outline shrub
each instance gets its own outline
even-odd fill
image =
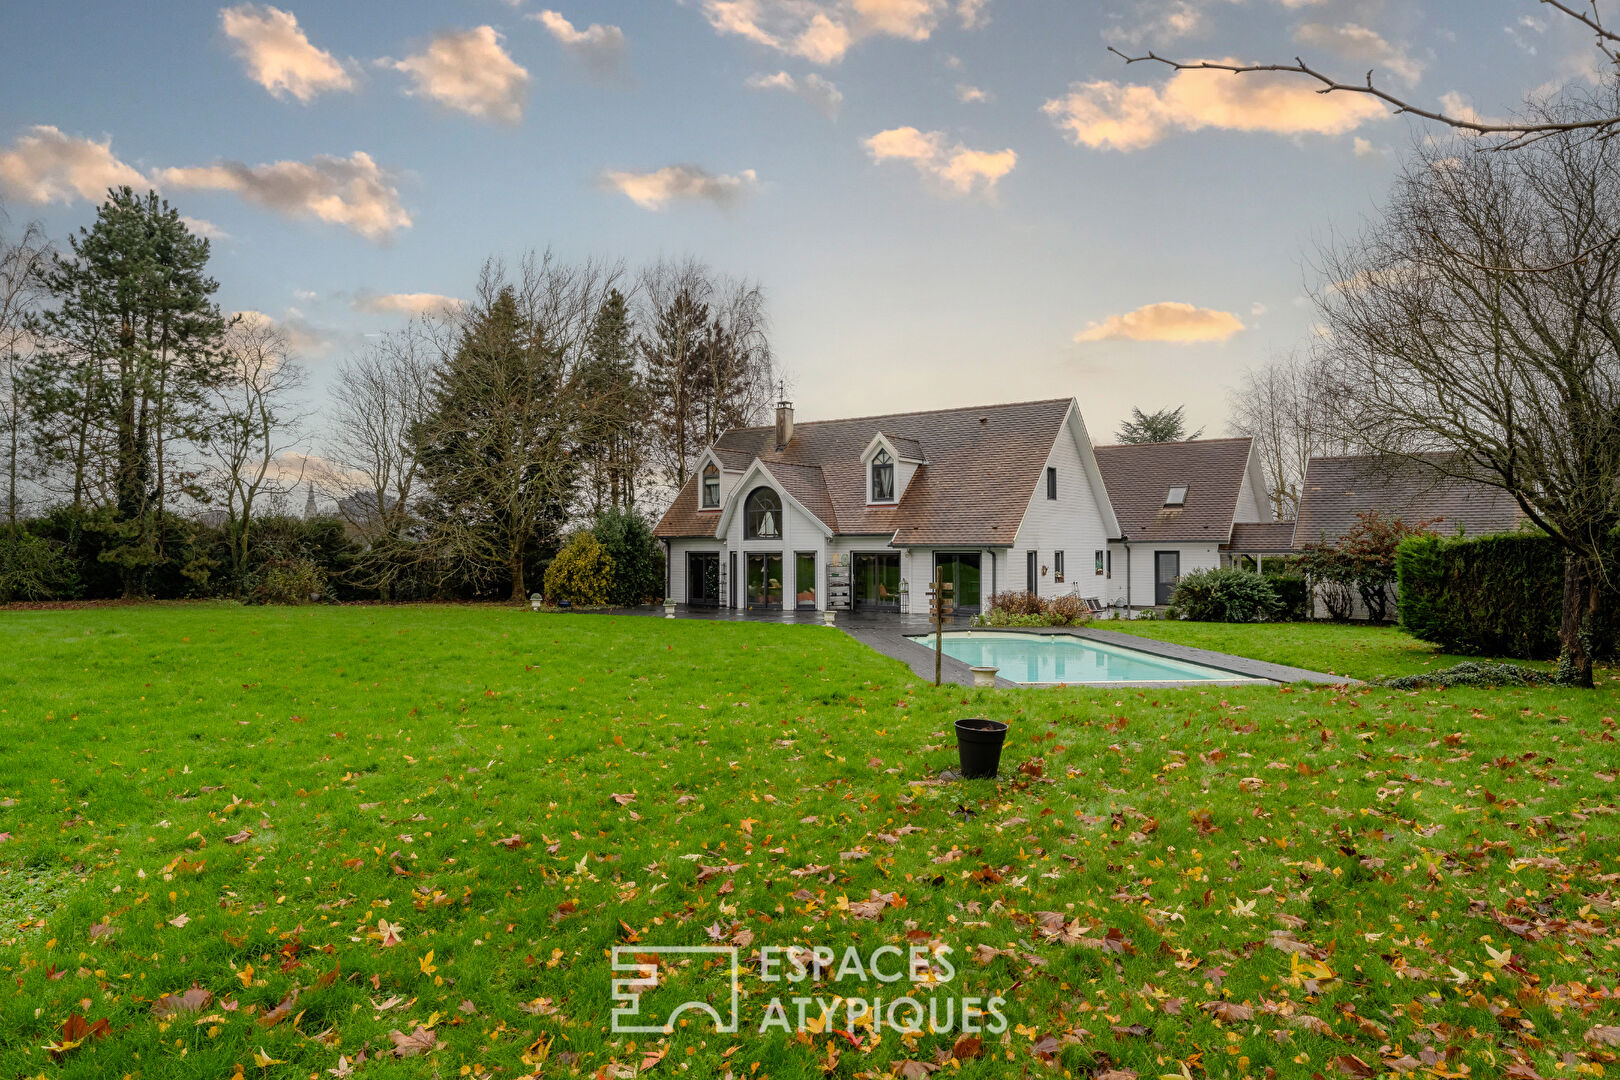
[[[324,574],[314,561],[305,557],[290,557],[271,560],[261,564],[253,576],[247,599],[253,603],[282,605],[307,605],[324,592],[326,586]]]
[[[638,513],[614,509],[600,515],[592,527],[592,532],[612,559],[613,567],[607,602],[615,606],[626,607],[654,602],[662,597],[664,585],[664,556],[658,541],[644,519]]]
[[[1434,687],[1451,687],[1494,688],[1506,686],[1539,686],[1550,682],[1549,674],[1515,664],[1464,662],[1450,668],[1381,680],[1379,685],[1397,689],[1424,689]]]
[[[546,569],[543,581],[545,599],[554,605],[566,601],[575,606],[603,606],[608,604],[615,567],[613,559],[593,533],[583,530],[572,535]]]
[[[1408,540],[1399,547],[1398,564],[1401,595],[1400,616],[1402,626],[1416,637],[1457,653],[1548,659],[1558,655],[1563,582],[1564,549],[1554,540],[1540,533],[1525,532],[1469,538],[1426,537]],[[1617,654],[1617,629],[1614,620],[1620,589],[1613,585],[1604,589],[1598,610],[1609,615],[1598,620],[1591,645],[1594,656],[1607,659]]]
[[[1306,579],[1302,574],[1291,572],[1274,573],[1269,570],[1263,575],[1276,594],[1279,602],[1279,608],[1274,618],[1281,621],[1301,621],[1309,618],[1308,603],[1308,587]]]
[[[1268,578],[1252,572],[1234,568],[1195,570],[1183,576],[1172,593],[1170,610],[1173,617],[1197,621],[1243,623],[1266,621],[1275,617],[1282,610],[1282,603]]]
[[[61,595],[74,578],[73,568],[60,543],[32,534],[20,525],[0,526],[0,602],[49,599]]]
[[[996,594],[991,597],[989,609],[975,618],[975,625],[998,627],[1034,627],[1080,625],[1090,619],[1090,609],[1078,595],[1068,594],[1044,600],[1033,592],[1019,591]]]
[[[1392,613],[1389,606],[1397,576],[1397,554],[1400,543],[1409,538],[1432,535],[1431,522],[1408,523],[1375,510],[1357,513],[1357,524],[1332,544],[1319,543],[1308,546],[1297,560],[1334,620],[1344,621],[1353,617],[1355,600],[1359,595],[1370,621],[1386,622]]]

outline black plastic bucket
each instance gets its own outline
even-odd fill
[[[997,774],[999,761],[1008,730],[1007,723],[981,718],[964,718],[954,722],[958,743],[960,771],[964,779],[994,778]]]

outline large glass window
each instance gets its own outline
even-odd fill
[[[978,613],[981,606],[981,573],[979,553],[952,553],[940,552],[935,555],[936,573],[942,583],[951,586],[946,595],[950,603],[949,611],[965,614]]]
[[[873,459],[871,469],[871,498],[873,502],[886,502],[894,500],[894,466],[892,457],[886,450],[880,449]]]
[[[720,504],[720,477],[719,470],[711,463],[704,468],[702,475],[702,495],[701,508],[706,509],[717,509]]]
[[[775,539],[781,537],[782,505],[780,497],[772,488],[762,486],[753,490],[748,496],[745,506],[745,539]]]

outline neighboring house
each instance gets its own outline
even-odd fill
[[[1320,543],[1332,545],[1356,526],[1359,514],[1376,510],[1387,518],[1397,518],[1410,525],[1425,524],[1441,535],[1481,535],[1518,530],[1525,516],[1513,498],[1501,489],[1475,481],[1445,476],[1421,462],[1372,455],[1311,458],[1308,464],[1292,541],[1296,550]],[[1367,609],[1359,597],[1346,597],[1352,618],[1367,619]],[[1330,614],[1319,587],[1313,596],[1313,615],[1324,618]],[[1430,460],[1443,465],[1445,455],[1435,453]]]
[[[775,426],[730,430],[699,456],[691,477],[655,529],[668,553],[667,595],[679,603],[754,610],[849,608],[858,611],[927,612],[927,589],[936,573],[953,585],[957,611],[975,613],[997,592],[1032,589],[1047,597],[1068,592],[1101,596],[1089,559],[1121,534],[1077,402],[1065,399],[795,424],[791,403],[779,404]]]
[[[1248,437],[1161,443],[1098,446],[1095,452],[1109,498],[1123,530],[1096,558],[1107,581],[1107,602],[1132,609],[1168,604],[1176,582],[1186,573],[1228,565],[1236,551],[1234,542],[1251,535],[1247,530],[1261,524],[1273,532],[1290,527],[1272,524],[1262,467]]]

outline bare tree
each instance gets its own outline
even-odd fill
[[[1469,154],[1442,145],[1421,146],[1399,179],[1381,222],[1325,257],[1327,279],[1339,283],[1316,298],[1329,331],[1318,349],[1338,425],[1349,438],[1445,474],[1478,480],[1510,492],[1528,518],[1565,548],[1560,677],[1574,684],[1592,685],[1591,637],[1615,526],[1620,523],[1620,142],[1568,131],[1552,134],[1511,155]],[[1566,260],[1570,251],[1589,251],[1584,259]],[[1548,109],[1549,121],[1569,113]]]
[[[1311,361],[1296,354],[1286,354],[1245,372],[1239,385],[1230,391],[1231,432],[1252,439],[1266,475],[1269,497],[1276,521],[1296,520],[1305,473],[1311,457],[1355,452],[1356,447],[1344,439],[1332,422],[1320,375]]]
[[[282,457],[299,443],[304,416],[297,412],[296,396],[305,384],[304,371],[290,356],[282,333],[268,320],[238,320],[231,326],[226,343],[228,365],[221,383],[211,389],[215,419],[205,446],[208,459],[207,488],[223,505],[225,520],[223,526],[230,554],[233,581],[238,588],[247,576],[254,519],[265,503],[279,502],[303,481],[303,461],[288,469]]]
[[[678,262],[659,262],[643,273],[639,292],[644,308],[638,322],[645,330],[638,343],[642,358],[650,415],[652,465],[658,483],[671,494],[684,486],[697,455],[729,428],[760,422],[773,398],[775,374],[764,290],[756,283],[720,277],[700,261],[689,259]]]
[[[1313,67],[1297,56],[1293,63],[1245,63],[1203,60],[1185,61],[1163,57],[1154,52],[1132,56],[1110,45],[1108,49],[1129,64],[1155,62],[1178,71],[1205,70],[1241,75],[1270,72],[1295,74],[1319,84],[1321,94],[1343,93],[1368,95],[1387,104],[1397,115],[1413,115],[1469,134],[1505,137],[1493,145],[1503,148],[1520,148],[1546,137],[1575,132],[1606,137],[1620,131],[1620,79],[1611,79],[1603,93],[1588,100],[1579,112],[1557,115],[1534,111],[1517,119],[1487,120],[1424,106],[1379,88],[1370,69],[1360,81],[1345,80]],[[1588,29],[1605,61],[1620,75],[1620,32],[1604,24],[1599,0],[1579,4],[1569,0],[1538,0]]]
[[[0,438],[3,442],[5,478],[5,510],[7,523],[16,525],[19,507],[19,483],[24,479],[22,453],[26,432],[25,373],[28,354],[32,352],[32,339],[27,328],[43,297],[39,275],[46,265],[51,249],[39,222],[29,222],[15,237],[0,230]],[[0,208],[0,227],[5,223],[4,211]]]
[[[408,520],[418,477],[418,451],[411,434],[427,415],[433,378],[453,347],[456,321],[447,313],[419,316],[402,330],[385,334],[363,353],[340,364],[333,383],[322,474],[317,478],[353,531],[368,541],[399,536]]]

